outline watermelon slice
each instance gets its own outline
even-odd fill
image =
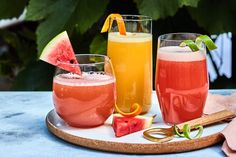
[[[43,50],[41,55],[40,58],[40,59],[44,61],[60,68],[67,71],[81,75],[81,71],[77,61],[70,41],[68,35],[66,31],[63,32],[59,34],[50,41]]]
[[[151,127],[154,117],[154,116],[149,117],[145,116],[140,116],[140,115],[133,117],[125,117],[119,114],[114,114],[113,117],[112,127],[113,127],[115,134],[116,137],[120,137],[131,133],[135,132]]]

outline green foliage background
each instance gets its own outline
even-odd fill
[[[154,43],[153,53],[155,59],[156,47],[156,42],[158,35],[170,32],[195,32],[207,34],[217,34],[225,32],[232,32],[234,37],[236,33],[236,22],[234,17],[236,12],[236,0],[143,0],[55,0],[0,0],[0,19],[18,17],[26,8],[26,18],[23,22],[7,28],[0,29],[0,44],[6,46],[5,50],[0,51],[0,77],[8,77],[12,82],[11,90],[51,90],[52,79],[54,71],[54,67],[37,59],[46,44],[56,35],[66,29],[71,39],[73,47],[77,53],[102,53],[106,52],[106,34],[100,34],[100,30],[106,17],[111,13],[130,14],[143,14],[153,17],[153,45]]]

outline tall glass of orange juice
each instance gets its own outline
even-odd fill
[[[121,35],[118,30],[117,24],[118,23],[114,21],[108,34],[108,47],[107,52],[113,64],[117,82],[117,106],[125,112],[130,112],[130,106],[134,103],[139,103],[142,107],[142,113],[146,113],[150,109],[151,103],[152,81],[152,20],[149,16],[135,15],[122,15],[123,20],[125,24],[126,30],[126,35]],[[114,19],[117,21],[120,19]]]

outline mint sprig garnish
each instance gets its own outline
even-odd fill
[[[188,46],[193,52],[199,51],[200,48],[201,50],[201,45],[204,43],[208,49],[209,50],[211,51],[217,48],[217,47],[214,42],[213,42],[209,36],[205,35],[201,35],[197,37],[195,41],[191,40],[185,40],[181,43],[180,44],[179,46],[182,47]]]

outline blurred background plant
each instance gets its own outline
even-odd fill
[[[166,0],[0,0],[0,19],[7,19],[16,18],[13,23],[0,27],[0,90],[51,90],[52,79],[55,68],[48,64],[38,60],[39,55],[46,44],[56,35],[64,30],[68,32],[74,49],[76,53],[102,53],[106,52],[106,42],[107,34],[101,34],[100,31],[105,19],[110,13],[131,14],[141,14],[153,17],[153,62],[155,68],[155,61],[157,45],[157,37],[161,34],[172,32],[195,32],[205,34],[218,36],[219,34],[231,32],[232,50],[231,62],[236,64],[236,46],[235,42],[236,38],[236,23],[235,19],[236,7],[236,0],[174,0],[170,1]],[[232,75],[227,77],[219,72],[220,66],[215,63],[211,53],[209,53],[209,58],[217,76],[210,84],[210,88],[236,88],[236,72],[235,65],[231,64]],[[224,52],[219,53],[224,54]]]

